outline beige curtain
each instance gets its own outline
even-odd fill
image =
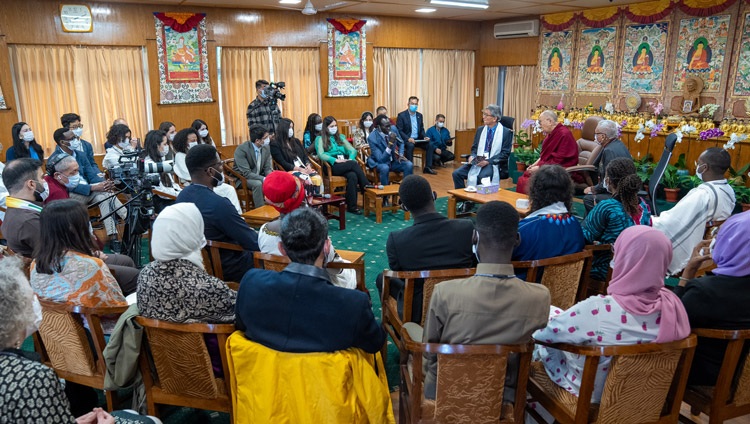
[[[248,104],[256,97],[255,81],[259,79],[269,79],[270,71],[270,61],[268,49],[236,48],[222,47],[221,55],[222,113],[223,111],[226,139],[226,145],[239,145],[249,138],[246,114]]]
[[[282,116],[292,120],[295,125],[295,134],[300,140],[309,114],[318,113],[322,110],[321,101],[320,67],[320,53],[318,48],[272,48],[272,54],[274,77],[275,81],[283,81],[287,83],[285,91],[287,98],[284,102],[279,102],[282,110]]]
[[[473,98],[474,88],[474,51],[448,50],[423,50],[423,57],[422,72],[423,78],[422,85],[420,107],[425,119],[425,127],[432,125],[437,114],[442,112],[446,117],[446,127],[452,131],[474,128],[474,102]]]
[[[91,142],[96,153],[104,153],[104,144],[107,131],[115,119],[121,117],[127,119],[134,136],[142,136],[150,129],[143,75],[143,58],[140,47],[95,47],[10,45],[10,51],[17,88],[22,119],[33,128],[37,140],[45,149],[47,156],[55,149],[53,134],[60,125],[60,115],[73,111],[81,115],[84,126],[83,138]]]
[[[484,67],[484,86],[483,107],[488,105],[497,103],[497,97],[499,73],[499,67]]]
[[[420,50],[416,49],[375,48],[373,53],[375,102],[372,110],[381,105],[386,107],[390,116],[395,119],[398,113],[406,109],[409,96],[422,97],[421,89],[422,77],[420,70]]]
[[[502,108],[504,115],[516,118],[514,124],[514,129],[518,130],[522,122],[531,116],[531,111],[534,106],[534,100],[537,87],[536,66],[510,66],[506,68],[506,75],[504,89],[504,100]]]

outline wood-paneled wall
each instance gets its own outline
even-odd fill
[[[9,60],[9,53],[4,36],[0,35],[0,87],[2,87],[3,94],[8,110],[0,110],[0,143],[2,146],[2,153],[0,153],[0,158],[5,158],[5,153],[10,146],[12,146],[11,128],[14,123],[18,122],[17,105],[12,85],[12,78],[10,66],[8,66]],[[2,26],[0,26],[0,34],[2,31]]]

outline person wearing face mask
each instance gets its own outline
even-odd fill
[[[198,134],[198,144],[209,144],[216,147],[216,145],[212,138],[209,134],[209,130],[207,126],[206,122],[200,119],[195,119],[191,125],[191,126]]]
[[[189,183],[190,181],[190,176],[185,163],[185,159],[189,149],[197,145],[198,145],[198,132],[191,128],[185,128],[176,133],[172,144],[175,154],[174,172],[182,184]]]
[[[307,152],[314,155],[316,154],[314,141],[320,136],[323,135],[323,119],[318,113],[313,113],[308,116],[305,128],[303,134],[303,144]]]
[[[416,140],[424,140],[429,141],[425,134],[423,116],[418,110],[419,99],[415,96],[411,96],[408,100],[407,110],[400,112],[397,117],[396,125],[401,139],[405,141],[405,155],[408,160],[413,162],[413,153]],[[431,168],[432,164],[432,159],[431,155],[425,155],[424,166],[424,173],[434,174]]]
[[[43,148],[39,145],[35,139],[35,135],[28,124],[24,122],[18,122],[12,126],[11,134],[13,142],[13,144],[6,152],[6,162],[10,162],[18,158],[30,157],[30,158],[38,160],[43,160],[44,156]]]
[[[735,206],[735,197],[733,189],[729,186],[724,176],[731,164],[731,158],[728,152],[722,148],[709,148],[700,155],[696,163],[696,175],[704,182],[698,186],[694,188],[671,209],[663,212],[658,216],[653,218],[653,226],[663,232],[671,240],[674,250],[674,254],[668,270],[671,276],[676,274],[684,268],[688,261],[694,247],[702,240],[706,223],[713,221],[724,220],[730,216]]]
[[[68,129],[74,133],[75,137],[74,139],[70,141],[70,148],[78,152],[82,152],[88,167],[95,169],[97,174],[102,174],[94,158],[94,150],[91,143],[81,138],[84,130],[84,126],[79,115],[74,113],[66,113],[60,117],[62,127]],[[88,182],[97,182],[89,178]],[[84,161],[79,160],[79,164]]]
[[[407,323],[405,327],[414,340],[426,343],[475,344],[518,344],[527,342],[534,331],[545,327],[548,317],[551,297],[548,289],[540,284],[529,284],[515,276],[511,258],[513,250],[520,243],[518,231],[519,216],[514,207],[505,202],[491,201],[478,208],[472,241],[478,261],[475,276],[444,282],[435,286],[425,321],[424,332],[417,323]],[[424,355],[424,394],[427,399],[434,399],[436,394],[436,379],[439,360],[436,353]],[[503,396],[503,416],[511,412],[517,383],[518,361],[510,357]]]
[[[367,144],[369,135],[377,128],[373,124],[374,120],[373,113],[367,111],[362,114],[357,127],[354,132],[352,136],[353,141],[355,149],[359,149]]]
[[[612,197],[597,203],[581,224],[586,244],[613,244],[623,230],[634,225],[651,225],[651,214],[646,202],[637,196],[642,187],[642,182],[636,173],[636,168],[631,158],[619,158],[609,162],[605,176],[602,180],[603,186],[610,193]],[[598,281],[606,281],[610,261],[612,256],[611,252],[595,252],[591,274],[591,278]]]
[[[181,191],[177,198],[176,203],[194,203],[201,213],[204,223],[204,235],[207,240],[225,242],[240,245],[244,251],[220,250],[221,262],[225,281],[240,281],[247,270],[253,267],[253,251],[259,251],[257,233],[248,226],[229,200],[215,192],[216,187],[229,186],[224,183],[223,164],[215,148],[209,145],[199,145],[189,150],[186,159],[186,164],[190,173],[192,183]]]
[[[170,146],[169,153],[165,156],[165,160],[174,160],[174,155],[175,153],[172,147],[173,142],[177,132],[176,127],[172,122],[166,121],[159,124],[158,130],[164,132],[167,136],[168,143]]]
[[[131,131],[127,126],[120,124],[116,124],[111,127],[107,134],[107,142],[111,147],[108,148],[102,162],[104,168],[110,169],[116,166],[120,163],[120,158],[124,153],[134,151],[136,148],[136,142],[131,136]],[[129,160],[135,160],[135,157],[134,157]]]
[[[270,145],[271,156],[276,165],[286,171],[291,173],[299,178],[308,186],[308,190],[312,189],[312,193],[321,193],[322,179],[312,167],[309,159],[301,142],[294,135],[294,124],[292,120],[287,118],[280,118],[275,136]]]
[[[250,140],[237,147],[234,154],[235,162],[235,170],[245,177],[249,186],[252,191],[254,209],[265,205],[262,190],[263,180],[273,171],[271,159],[270,140],[270,134],[267,127],[259,124],[253,124],[250,128]]]
[[[153,164],[167,164],[171,166],[171,162],[169,162],[165,159],[169,152],[169,147],[166,134],[158,130],[153,130],[148,132],[145,138],[143,156],[145,165],[150,166]],[[163,172],[157,174],[160,182],[159,185],[154,187],[154,207],[157,214],[161,212],[166,207],[174,203],[174,198],[179,195],[181,188],[172,178],[171,172]]]
[[[363,192],[368,183],[365,175],[362,169],[356,160],[357,152],[346,139],[343,134],[338,133],[338,127],[336,119],[331,116],[327,116],[322,123],[327,134],[319,136],[315,139],[315,146],[317,154],[321,161],[325,161],[330,165],[332,174],[338,176],[343,176],[347,179],[346,200],[349,213],[359,214],[363,213],[357,205],[357,199],[358,191]]]
[[[281,117],[281,113],[278,107],[278,101],[275,99],[270,99],[264,90],[269,86],[269,82],[261,79],[256,81],[255,85],[256,91],[256,97],[248,106],[246,115],[249,128],[253,125],[262,125],[269,129],[270,133],[274,133]]]
[[[447,162],[453,161],[455,158],[454,154],[447,148],[453,145],[453,139],[450,135],[449,130],[445,126],[445,116],[442,114],[438,114],[435,121],[435,125],[427,130],[426,136],[430,141],[430,146],[433,150],[433,163],[437,162],[439,165],[443,166]]]
[[[584,189],[584,203],[587,213],[590,212],[599,201],[611,198],[611,194],[603,185],[605,176],[605,172],[609,164],[614,160],[618,158],[626,158],[632,161],[632,156],[627,147],[618,137],[618,126],[614,121],[608,120],[602,120],[598,124],[595,130],[595,141],[602,146],[594,163],[598,170],[598,184],[594,186]]]
[[[368,143],[371,149],[371,154],[368,160],[367,166],[378,170],[381,185],[389,185],[389,172],[402,172],[404,176],[412,175],[413,169],[413,165],[404,155],[404,142],[400,139],[395,131],[394,132],[386,115],[378,115],[375,120],[378,126],[376,130],[371,133],[368,139]]]

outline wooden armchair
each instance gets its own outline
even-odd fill
[[[364,145],[358,149],[357,161],[365,174],[369,182],[374,185],[380,185],[380,177],[377,168],[371,168],[367,165],[367,161],[371,154],[371,149],[369,145]],[[390,171],[389,174],[389,181],[391,184],[398,183],[403,179],[403,173]]]
[[[585,356],[579,396],[575,396],[556,384],[549,378],[540,362],[533,362],[528,387],[533,402],[537,401],[561,424],[613,423],[622,424],[640,424],[673,423],[677,421],[690,367],[697,342],[696,335],[691,335],[685,339],[663,344],[650,343],[621,346],[582,346],[578,345],[537,343],[567,352]],[[591,404],[598,364],[602,356],[612,357],[600,404]],[[527,412],[539,423],[545,422],[536,410],[527,407]]]
[[[148,414],[158,417],[158,405],[171,405],[225,412],[229,412],[232,423],[232,411],[229,384],[229,370],[224,346],[229,335],[236,330],[233,324],[183,324],[145,318],[138,316],[135,322],[144,327],[148,342],[143,344],[140,359],[140,363],[146,394]],[[204,337],[206,335],[214,335],[218,340],[218,350],[221,356],[223,378],[216,378]]]
[[[204,269],[212,275],[222,280],[224,280],[220,254],[220,249],[223,249],[237,251],[245,251],[240,245],[231,243],[207,240],[202,253],[204,260]],[[207,256],[209,260],[206,261]]]
[[[598,255],[604,255],[608,254],[610,259],[612,256],[612,244],[604,244],[592,245],[594,244],[584,246],[584,250],[591,251],[593,256],[584,273],[584,281],[585,287],[581,288],[579,301],[591,296],[599,294],[606,295],[608,285],[612,277],[612,268],[608,268],[608,272],[604,281],[595,280],[591,278],[591,270],[593,266],[593,260]]]
[[[236,170],[234,168],[234,159],[230,159],[223,161],[223,165],[224,173],[227,178],[226,182],[235,187],[242,211],[245,212],[254,209],[252,191],[249,186],[246,178]]]
[[[709,415],[709,424],[716,424],[732,418],[750,414],[750,363],[743,355],[744,346],[750,337],[750,330],[693,329],[693,334],[703,338],[727,341],[727,348],[721,366],[718,379],[715,386],[688,386],[684,398],[684,402],[691,406],[691,414],[696,415],[703,413]],[[692,419],[683,415],[679,418],[681,422],[695,423]]]
[[[526,389],[534,343],[530,340],[527,344],[517,345],[459,345],[428,343],[423,343],[412,340],[408,332],[403,329],[402,338],[406,353],[402,357],[400,366],[399,423],[522,423],[526,401]],[[512,416],[503,415],[502,405],[505,379],[508,363],[508,356],[512,353],[519,354],[519,365],[516,392]],[[423,353],[437,354],[438,359],[437,384],[436,399],[424,399]]]
[[[103,316],[115,318],[127,310],[127,306],[117,307],[90,308],[55,302],[40,299],[43,319],[38,332],[34,334],[35,349],[39,353],[44,364],[54,369],[58,377],[68,381],[97,389],[104,390],[104,378],[106,370],[103,352],[106,345],[101,322]],[[108,411],[112,411],[117,401],[117,391],[104,391]],[[84,318],[88,326],[91,339],[87,338],[87,331],[83,325]]]
[[[284,270],[291,261],[288,257],[262,253],[260,252],[254,252],[254,268],[270,270],[279,272]],[[357,290],[361,291],[369,295],[365,282],[365,266],[364,262],[355,262],[351,263],[343,262],[329,262],[325,267],[332,269],[354,269],[356,274],[357,284]]]
[[[340,176],[336,176],[332,174],[332,170],[330,164],[315,157],[307,155],[313,169],[321,176],[325,193],[333,195],[345,195],[347,183],[346,177]],[[322,162],[323,166],[320,166]]]
[[[551,298],[551,304],[563,309],[567,309],[574,305],[577,301],[583,299],[588,290],[586,286],[587,277],[584,271],[588,269],[593,256],[591,250],[585,250],[581,252],[552,258],[529,261],[514,261],[513,265],[516,270],[526,270],[526,282],[539,282],[550,290]],[[543,273],[540,279],[536,278],[543,269]]]

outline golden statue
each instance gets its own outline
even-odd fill
[[[722,121],[720,127],[719,127],[727,136],[731,128],[731,126],[728,120],[726,119]]]

